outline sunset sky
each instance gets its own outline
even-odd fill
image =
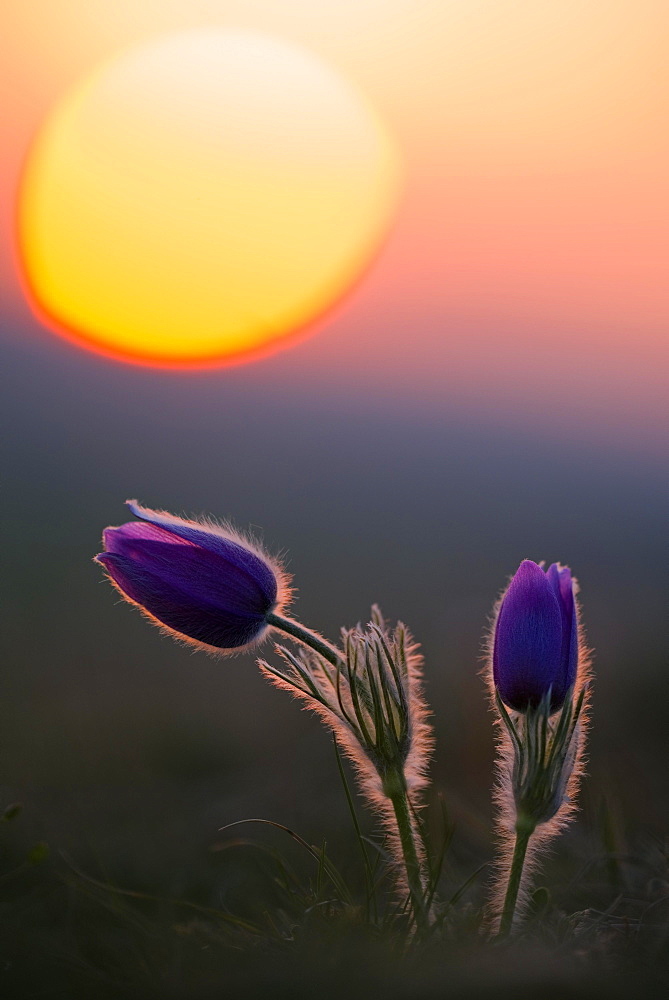
[[[301,46],[323,59],[365,94],[399,146],[405,182],[390,236],[366,277],[295,345],[259,362],[264,379],[308,383],[328,393],[343,377],[350,388],[363,385],[371,398],[391,393],[423,408],[455,407],[478,416],[544,426],[570,437],[623,441],[652,453],[662,447],[666,419],[669,232],[669,68],[666,58],[669,10],[663,0],[539,3],[534,0],[345,0],[316,4],[302,0],[227,2],[42,0],[26,5],[10,0],[3,10],[3,99],[1,185],[3,234],[14,233],[17,185],[28,146],[44,119],[68,90],[121,48],[181,29],[227,27],[255,30]],[[3,338],[45,348],[52,335],[30,314],[17,275],[15,239],[2,239]],[[60,341],[55,355],[66,365],[72,346]],[[235,378],[221,370],[190,378]]]

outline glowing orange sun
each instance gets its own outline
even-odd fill
[[[398,182],[398,154],[382,123],[358,91],[314,55],[283,41],[240,31],[199,30],[168,36],[125,51],[98,69],[61,101],[37,136],[24,171],[19,200],[19,239],[21,260],[33,304],[50,325],[88,347],[138,363],[181,365],[222,363],[258,353],[305,325],[334,303],[361,273],[384,233],[394,207]]]

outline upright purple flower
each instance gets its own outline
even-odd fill
[[[281,568],[255,545],[229,528],[212,523],[197,523],[139,506],[135,501],[127,501],[129,508],[140,520],[103,531],[104,552],[96,556],[121,594],[130,602],[138,606],[153,620],[181,638],[219,652],[239,650],[261,641],[269,627],[268,618],[275,610],[281,610],[288,597],[287,580]]]
[[[501,602],[494,632],[493,651],[493,679],[502,701],[515,711],[524,712],[530,707],[536,707],[550,691],[550,708],[553,713],[562,706],[576,679],[578,663],[578,624],[573,582],[570,569],[554,562],[546,572],[532,560],[524,560],[512,580]]]
[[[538,853],[570,820],[575,813],[587,727],[591,685],[590,657],[579,630],[575,583],[568,568],[554,563],[547,570],[527,559],[520,566],[498,606],[490,659],[491,696],[498,715],[498,744],[497,777],[494,792],[500,848],[492,910],[500,936],[508,935],[519,921],[528,902],[528,889]]]

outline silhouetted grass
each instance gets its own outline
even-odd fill
[[[521,932],[503,946],[490,940],[486,930],[485,903],[490,872],[488,857],[463,862],[452,849],[454,831],[442,799],[435,797],[423,819],[428,840],[436,920],[421,938],[410,931],[406,908],[398,903],[388,876],[384,840],[365,835],[342,767],[345,794],[354,821],[349,846],[337,857],[325,842],[314,844],[275,821],[242,822],[223,829],[207,849],[208,877],[200,875],[176,897],[168,891],[174,873],[165,871],[162,885],[121,885],[60,852],[24,841],[20,811],[11,809],[1,827],[4,859],[0,886],[2,997],[174,998],[245,997],[330,998],[384,997],[388,1000],[430,1000],[437,997],[478,998],[653,997],[665,995],[669,933],[669,854],[666,843],[642,836],[628,853],[617,852],[609,808],[604,804],[594,820],[590,841],[599,846],[585,859],[574,856],[563,842],[554,854],[550,876],[533,892],[529,914]]]

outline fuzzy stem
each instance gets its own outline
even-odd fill
[[[532,821],[525,818],[519,817],[516,826],[516,840],[509,875],[509,879],[500,924],[498,936],[501,938],[505,937],[511,932],[526,854],[530,838],[534,831],[535,825]]]
[[[286,633],[309,647],[336,667],[340,667],[344,659],[336,648],[316,634],[293,620],[270,613],[265,616],[267,624]]]
[[[405,782],[401,780],[392,782],[394,788],[388,788],[387,793],[393,807],[403,854],[410,896],[415,920],[418,927],[421,931],[427,927],[427,913],[420,865],[414,837],[414,832]]]

